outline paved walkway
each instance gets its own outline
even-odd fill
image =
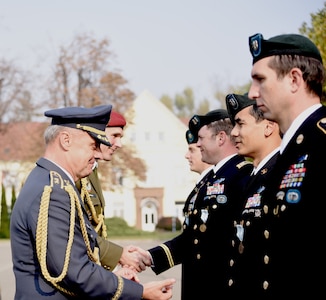
[[[0,300],[13,300],[14,298],[15,283],[14,276],[12,269],[10,242],[9,240],[0,240],[0,291],[1,295]],[[172,277],[176,279],[177,281],[173,289],[173,296],[172,300],[180,300],[181,290],[181,267],[182,266],[178,265],[167,271],[159,275],[155,275],[155,274],[151,269],[147,269],[147,270],[139,274],[141,282],[147,282],[156,280],[160,280]],[[111,240],[123,246],[131,244],[142,247],[143,249],[147,249],[153,246],[160,244],[163,241],[153,240]]]

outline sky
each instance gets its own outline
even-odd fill
[[[128,86],[137,96],[146,89],[159,99],[164,94],[172,97],[183,92],[186,87],[193,88],[196,100],[214,99],[214,91],[230,86],[238,86],[248,83],[250,79],[251,61],[248,45],[248,37],[259,32],[267,39],[278,34],[289,33],[298,33],[303,22],[311,23],[311,15],[324,7],[325,0],[275,0],[271,1],[255,0],[104,0],[51,0],[0,0],[0,58],[14,60],[17,65],[25,69],[43,68],[48,63],[50,68],[49,58],[56,56],[60,46],[69,44],[77,34],[90,33],[98,40],[106,38],[110,41],[110,48],[115,56],[114,63],[128,81]]]

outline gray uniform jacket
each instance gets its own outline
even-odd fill
[[[78,201],[82,202],[77,190],[65,172],[47,159],[41,158],[37,162],[36,166],[29,175],[18,197],[13,209],[11,217],[11,244],[13,267],[16,283],[15,299],[19,300],[28,299],[84,299],[112,299],[115,294],[120,294],[120,299],[141,299],[143,289],[142,285],[129,280],[122,279],[92,261],[89,257],[82,233],[78,214],[76,209],[73,231],[73,241],[68,263],[68,269],[63,279],[58,284],[65,289],[73,293],[74,297],[53,287],[42,274],[36,250],[36,232],[40,207],[40,203],[45,186],[53,185],[51,193],[48,212],[46,266],[50,276],[55,277],[60,275],[63,271],[69,233],[70,219],[72,212],[70,198],[64,187],[71,185],[78,195]],[[96,241],[97,234],[89,222],[82,203],[82,218],[86,225],[89,242],[92,250],[97,246]]]

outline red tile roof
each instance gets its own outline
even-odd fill
[[[43,134],[45,129],[48,125],[48,123],[32,122],[18,122],[14,123],[6,124],[1,124],[0,131],[0,161],[35,161],[38,157],[42,156],[44,149],[44,141]]]

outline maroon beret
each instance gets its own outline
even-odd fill
[[[107,127],[119,127],[123,128],[126,124],[126,120],[125,119],[121,114],[116,111],[112,110],[110,116],[109,122],[107,123]]]

